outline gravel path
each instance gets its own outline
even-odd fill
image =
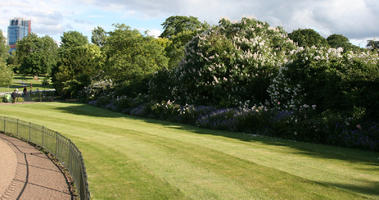
[[[38,200],[58,199],[62,200],[67,199],[72,199],[66,178],[60,170],[46,155],[27,143],[0,133],[0,200],[21,199],[40,199]]]

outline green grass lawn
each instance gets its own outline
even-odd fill
[[[32,88],[34,91],[38,89],[39,90],[52,89],[52,85],[46,86],[45,87],[42,85],[43,79],[46,77],[40,76],[39,75],[38,80],[34,80],[33,77],[34,76],[29,76],[15,75],[13,79],[12,83],[13,84],[8,87],[0,87],[0,92],[13,92],[17,87],[21,93],[23,91],[23,87],[26,86],[28,91],[30,90],[30,83],[32,83]]]
[[[379,199],[379,153],[321,145],[290,141],[266,137],[204,129],[154,120],[133,117],[82,104],[58,103],[37,103],[35,104],[0,105],[0,115],[10,116],[42,125],[59,132],[72,139],[83,153],[88,174],[90,189],[93,199],[234,199],[239,200],[250,199],[342,199]]]

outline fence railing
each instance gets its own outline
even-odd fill
[[[56,98],[55,89],[50,89],[48,90],[41,90],[29,91],[26,93],[25,94],[21,91],[15,93],[15,98],[12,97],[12,92],[0,92],[0,103],[2,102],[6,103],[17,102],[33,102],[52,101]]]
[[[83,158],[81,153],[74,143],[69,139],[63,136],[57,132],[39,125],[17,119],[6,117],[0,116],[0,132],[4,132],[5,134],[10,135],[14,137],[19,138],[42,147],[45,150],[52,154],[63,164],[65,168],[69,170],[71,177],[74,179],[74,183],[81,200],[86,200],[90,199],[90,194],[87,181],[87,176]]]

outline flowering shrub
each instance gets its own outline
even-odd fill
[[[224,19],[220,21],[218,25],[203,33],[197,36],[187,44],[186,49],[185,58],[175,71],[174,76],[177,85],[173,89],[174,97],[181,102],[200,105],[210,105],[235,106],[250,99],[252,104],[264,102],[268,96],[266,90],[271,81],[277,74],[279,67],[287,63],[295,52],[296,46],[287,36],[287,33],[280,27],[275,28],[271,27],[266,23],[252,19],[244,18],[239,22],[233,23]]]
[[[266,107],[262,106],[254,106],[250,108],[249,107],[237,108],[219,109],[202,116],[196,120],[196,125],[203,127],[217,129],[221,129],[235,131],[255,132],[258,131],[265,131],[269,128],[269,124],[272,117],[272,113],[268,111]]]
[[[379,110],[379,104],[377,100],[379,97],[379,83],[378,79],[379,75],[379,56],[368,52],[361,52],[357,53],[350,51],[344,53],[342,48],[335,49],[331,48],[320,48],[312,47],[310,48],[299,48],[296,53],[294,60],[280,68],[279,73],[268,88],[268,92],[270,96],[272,105],[282,110],[293,110],[304,104],[311,105],[317,105],[321,112],[328,109],[342,111],[351,110],[355,106],[364,107],[371,112],[366,114],[372,117],[375,115],[372,111]],[[378,113],[376,115],[379,119]]]
[[[196,106],[185,104],[187,105],[182,106],[173,102],[169,100],[167,101],[163,101],[160,103],[151,103],[146,107],[147,111],[151,117],[168,120],[176,122],[182,122],[186,123],[195,124],[196,121],[199,117],[208,113],[215,110],[215,108],[207,106],[200,106],[194,107]]]
[[[115,100],[114,99],[114,104],[117,106],[118,110],[122,110],[130,108],[133,108],[145,103],[148,100],[147,95],[138,94],[137,96],[133,98],[126,96],[117,96]]]

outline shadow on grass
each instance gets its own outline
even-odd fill
[[[358,181],[365,182],[362,184],[367,186],[361,186],[350,184],[333,183],[329,182],[319,182],[320,184],[337,187],[337,188],[341,188],[345,190],[351,191],[367,195],[374,196],[375,196],[375,199],[379,198],[379,182],[369,182],[361,180]]]
[[[72,104],[69,106],[54,108],[56,109],[63,112],[76,115],[83,115],[93,117],[104,117],[115,118],[119,118],[127,116],[127,115],[121,113],[115,112],[102,108],[86,104],[80,103],[72,103],[62,102],[60,103]]]
[[[121,118],[125,117],[133,119],[141,120],[148,123],[161,125],[168,128],[189,131],[198,134],[221,136],[248,142],[258,142],[270,145],[289,147],[298,150],[292,153],[295,154],[299,154],[326,159],[335,159],[353,162],[360,162],[371,166],[379,171],[379,152],[366,151],[362,150],[320,144],[301,142],[273,137],[263,136],[239,132],[235,132],[220,130],[215,130],[200,128],[195,126],[159,120],[148,118],[126,115],[118,112],[114,112],[109,110],[89,105],[78,103],[74,103],[74,105],[56,108],[57,109],[64,112],[77,115],[84,115],[94,117],[98,117]]]

